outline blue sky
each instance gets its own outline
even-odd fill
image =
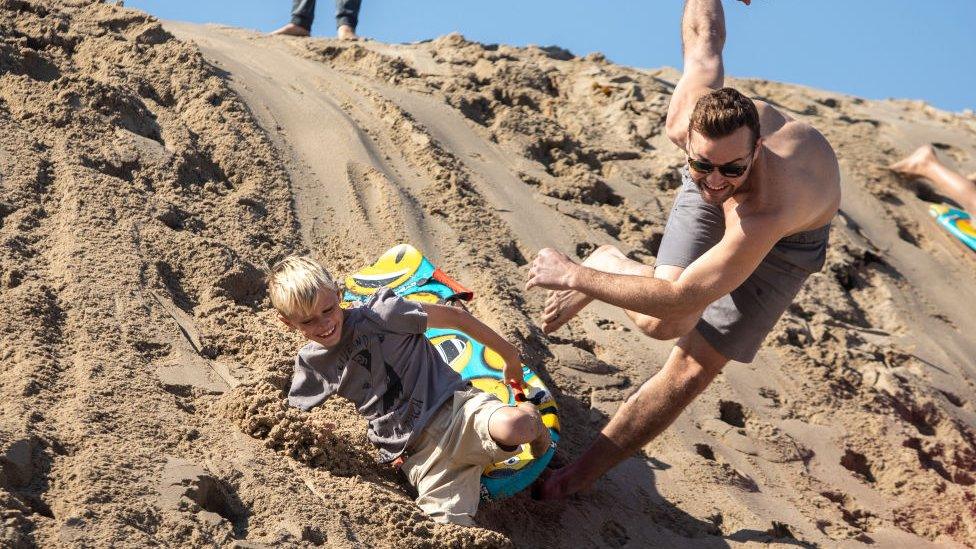
[[[877,99],[891,97],[921,99],[946,110],[976,109],[976,0],[754,0],[751,7],[725,0],[728,30],[725,60],[728,74],[796,83]],[[580,55],[599,50],[616,63],[640,67],[681,66],[679,23],[683,4],[682,0],[618,0],[603,2],[592,0],[500,0],[475,2],[468,0],[363,0],[358,33],[385,42],[412,42],[459,31],[468,38],[487,43],[558,45]],[[268,31],[288,21],[291,0],[126,0],[126,6],[141,9],[164,19],[219,23]],[[313,34],[325,37],[334,33],[334,2],[319,0]],[[613,5],[613,9],[595,7]]]

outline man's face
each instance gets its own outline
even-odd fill
[[[287,317],[279,315],[280,320],[290,327],[298,330],[308,339],[328,348],[336,346],[341,338],[344,317],[343,311],[339,305],[340,301],[339,292],[325,289],[319,289],[312,311],[306,315],[302,315],[294,317]]]
[[[690,175],[698,187],[704,202],[718,206],[736,193],[746,182],[759,149],[759,142],[753,141],[750,128],[743,126],[730,135],[716,139],[709,139],[694,131],[690,131],[687,151],[691,161],[715,166],[708,174],[695,169],[695,162],[690,163]],[[735,166],[745,168],[742,174],[737,176],[723,175],[717,167],[727,165],[733,170]]]

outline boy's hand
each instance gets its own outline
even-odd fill
[[[428,327],[454,329],[462,331],[496,352],[504,361],[503,373],[505,384],[516,382],[520,388],[524,382],[521,361],[518,349],[489,327],[474,317],[465,310],[448,306],[432,304],[422,304],[428,316]]]
[[[503,370],[503,374],[505,382],[508,386],[514,383],[517,387],[522,387],[524,382],[522,366],[521,361],[517,358],[506,360]]]

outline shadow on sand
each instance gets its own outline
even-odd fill
[[[776,542],[806,547],[810,544],[794,539],[788,529],[762,531],[744,529],[724,536],[720,517],[712,521],[698,519],[667,500],[656,488],[655,472],[670,469],[670,464],[639,453],[620,464],[597,483],[592,492],[556,502],[534,501],[526,492],[509,500],[484,505],[479,511],[478,524],[508,536],[517,547],[565,546],[586,547],[729,547],[731,542]],[[596,418],[588,404],[573,396],[556,391],[564,430],[555,463],[567,463],[578,456],[590,442],[601,436],[599,429],[609,418],[603,414]]]

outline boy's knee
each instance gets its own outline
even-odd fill
[[[513,425],[513,431],[514,437],[521,443],[527,443],[531,441],[538,435],[540,421],[539,416],[517,408],[517,416]]]
[[[534,439],[538,432],[539,417],[516,407],[507,407],[498,410],[504,414],[495,413],[498,422],[491,426],[491,433],[496,442],[506,445],[524,444]]]

